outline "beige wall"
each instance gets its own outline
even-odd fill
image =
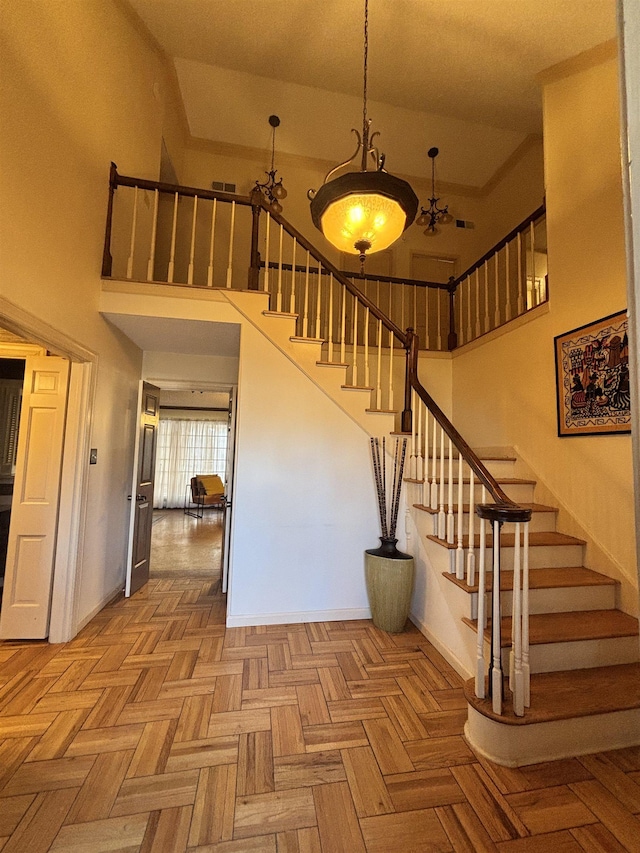
[[[621,187],[617,61],[612,60],[547,83],[544,90],[545,154],[550,303],[548,313],[488,343],[460,351],[453,360],[454,415],[456,425],[472,444],[515,446],[560,503],[563,530],[588,538],[587,566],[606,569],[623,580],[623,604],[628,611],[637,608],[631,450],[629,435],[557,438],[553,337],[626,307],[625,255]]]
[[[91,446],[98,448],[98,464],[90,467],[83,563],[79,583],[78,615],[81,620],[123,583],[127,514],[136,385],[141,365],[141,352],[97,313],[110,160],[116,162],[121,172],[157,179],[163,130],[175,125],[164,105],[170,88],[161,62],[112,0],[56,3],[24,1],[2,4],[1,88],[0,185],[0,295],[94,352],[98,357],[96,401],[91,430]]]

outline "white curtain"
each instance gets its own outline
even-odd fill
[[[157,441],[156,464],[154,491],[154,509],[183,507],[187,488],[193,476],[207,474],[218,474],[225,482],[228,427],[227,421],[167,419],[160,420]]]

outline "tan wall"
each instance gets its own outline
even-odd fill
[[[486,344],[460,351],[453,360],[454,422],[469,441],[477,446],[514,445],[560,502],[563,530],[588,538],[586,565],[601,568],[623,580],[623,604],[628,611],[637,608],[631,450],[630,435],[557,438],[554,354],[554,336],[626,308],[625,256],[621,189],[617,61],[611,60],[547,84],[544,90],[545,154],[550,303],[548,313]]]
[[[78,607],[79,618],[84,618],[121,584],[124,572],[127,513],[136,386],[141,366],[141,352],[97,313],[110,160],[117,163],[121,172],[154,179],[158,176],[163,127],[173,126],[164,101],[169,88],[162,62],[132,26],[118,4],[105,0],[99,3],[73,2],[64,3],[16,2],[3,5],[0,63],[2,132],[0,140],[0,235],[0,295],[84,345],[98,355],[96,404],[92,423],[91,446],[99,448],[98,463],[89,470],[89,497]]]

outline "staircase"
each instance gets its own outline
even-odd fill
[[[478,455],[470,448],[421,383],[418,374],[418,342],[411,328],[404,332],[367,295],[317,251],[306,238],[270,209],[259,193],[241,197],[120,177],[112,166],[103,276],[126,269],[126,278],[198,287],[230,303],[369,436],[403,430],[409,435],[412,458],[406,492],[408,546],[416,558],[416,581],[410,618],[462,675],[475,675],[464,687],[469,713],[465,734],[475,750],[500,764],[513,766],[640,743],[640,671],[637,620],[617,608],[617,582],[583,566],[584,542],[556,529],[556,510],[535,500],[536,480],[521,475],[521,465],[511,451]],[[157,194],[167,194],[174,199],[173,235],[178,196],[191,197],[194,206],[190,250],[175,254],[173,242],[165,277],[159,278],[155,226],[143,245],[152,245],[151,253],[137,251],[136,226],[137,189]],[[117,187],[135,189],[129,259],[120,251],[111,256],[111,218],[114,194]],[[238,230],[238,238],[250,232],[249,290],[246,277],[237,283],[236,211],[251,217],[251,227]],[[226,259],[213,254],[216,204],[231,208]],[[207,255],[196,246],[196,212],[199,198],[214,206]],[[500,571],[500,593],[491,587],[492,565]],[[502,609],[499,626],[492,621],[491,607]],[[444,339],[439,302],[437,340]]]
[[[637,743],[640,736],[640,670],[638,642],[638,620],[616,608],[617,581],[583,566],[583,542],[556,529],[557,508],[535,503],[535,480],[516,476],[518,463],[513,453],[479,455],[509,496],[531,509],[529,625],[530,629],[531,705],[523,718],[514,714],[505,690],[505,707],[501,716],[492,712],[490,699],[477,699],[472,678],[466,683],[465,694],[470,712],[465,734],[475,749],[495,762],[512,766]],[[434,534],[434,520],[438,512],[420,502],[423,480],[410,479],[407,486],[417,534],[423,543],[425,571],[441,575],[442,601],[467,630],[458,634],[460,641],[455,649],[457,667],[470,674],[475,668],[478,627],[478,585],[459,578],[451,571],[454,546]],[[503,668],[508,672],[511,640],[511,597],[505,595],[501,623]],[[502,591],[513,590],[512,549],[507,535],[502,538],[503,556]],[[417,623],[430,635],[425,619],[427,602],[415,600],[412,613]],[[483,633],[488,646],[492,624],[491,595],[487,595],[487,625]],[[464,507],[466,533],[469,506]],[[462,540],[465,548],[469,545],[467,536]]]

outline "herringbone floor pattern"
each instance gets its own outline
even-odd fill
[[[406,853],[412,851],[499,851],[503,853],[640,850],[640,748],[512,770],[497,767],[475,756],[462,737],[465,709],[460,678],[415,628],[395,637],[379,631],[368,621],[224,629],[224,602],[216,584],[197,578],[153,579],[130,600],[119,600],[100,613],[73,642],[60,646],[37,643],[0,643],[0,850],[4,853],[139,853],[250,853]]]

